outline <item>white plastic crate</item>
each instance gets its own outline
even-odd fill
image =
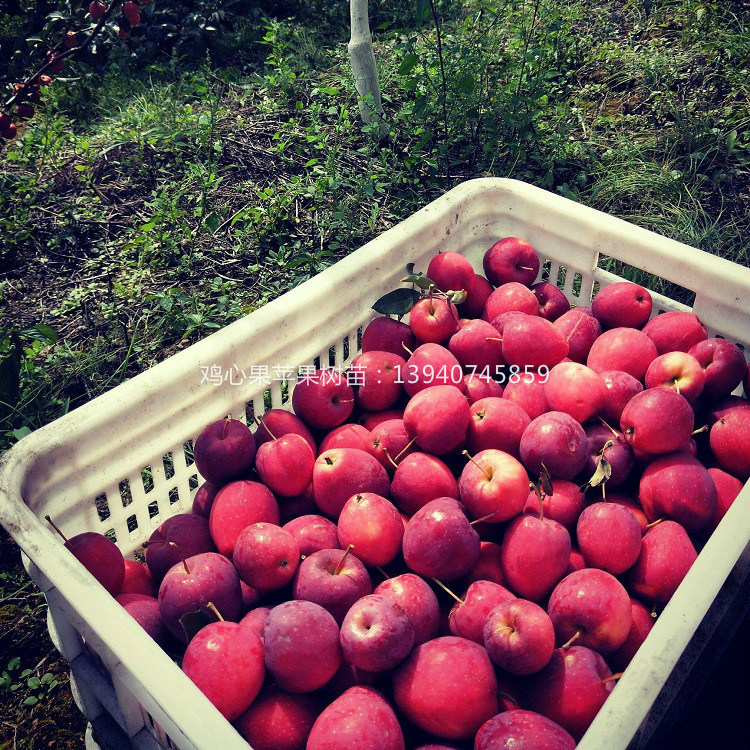
[[[69,536],[85,530],[113,532],[122,551],[131,556],[156,526],[173,513],[188,511],[199,478],[190,457],[191,440],[208,422],[229,414],[242,420],[265,412],[264,399],[275,408],[291,406],[277,381],[268,389],[249,380],[238,386],[206,384],[202,369],[215,365],[225,372],[235,366],[249,374],[252,367],[343,366],[356,355],[362,327],[375,315],[370,306],[378,296],[398,286],[408,261],[423,269],[439,250],[461,251],[479,271],[483,254],[500,236],[517,236],[528,239],[545,261],[549,276],[576,305],[588,304],[595,288],[619,278],[598,268],[600,253],[696,292],[693,308],[710,331],[741,344],[750,353],[750,270],[657,235],[522,182],[503,179],[477,179],[462,184],[318,276],[262,308],[20,441],[0,462],[0,519],[23,551],[26,570],[47,596],[52,639],[71,665],[75,701],[109,746],[190,750],[247,750],[247,745],[175,665],[64,548],[42,519],[49,513]],[[581,750],[641,748],[667,709],[711,633],[731,610],[750,563],[750,486],[746,486],[703,551],[581,743]],[[689,309],[663,296],[654,295],[655,310]]]

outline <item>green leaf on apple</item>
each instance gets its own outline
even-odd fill
[[[599,460],[596,470],[588,483],[589,487],[596,487],[606,482],[610,478],[612,471],[611,465],[603,455],[602,455]]]
[[[377,300],[372,307],[375,311],[384,315],[397,315],[399,318],[408,313],[422,296],[415,289],[397,289],[388,293]]]

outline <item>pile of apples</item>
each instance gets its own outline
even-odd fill
[[[487,251],[481,277],[463,256],[449,251],[432,258],[426,274],[406,277],[425,292],[410,312],[410,323],[379,316],[369,324],[352,367],[365,376],[353,387],[339,371],[321,371],[299,382],[291,395],[295,414],[274,408],[260,417],[254,434],[243,422],[227,418],[208,425],[194,444],[195,462],[205,482],[196,492],[192,512],[171,517],[154,531],[146,547],[146,565],[123,559],[116,546],[101,535],[87,533],[66,542],[69,548],[150,635],[180,662],[185,673],[256,750],[450,750],[571,750],[581,738],[696,558],[698,548],[718,525],[750,474],[750,401],[732,394],[749,371],[737,345],[708,335],[698,318],[690,312],[653,313],[648,290],[626,281],[601,288],[590,307],[572,309],[559,288],[536,280],[541,262],[528,242],[505,237]]]

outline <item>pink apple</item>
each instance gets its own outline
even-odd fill
[[[331,430],[322,440],[317,455],[333,449],[350,448],[358,449],[369,453],[371,448],[372,436],[370,430],[359,424],[345,423]]]
[[[382,422],[374,427],[371,432],[371,442],[368,450],[381,463],[388,473],[392,475],[400,462],[405,457],[417,451],[402,419],[393,419]]]
[[[619,575],[634,565],[640,554],[642,536],[640,524],[632,511],[625,506],[609,502],[596,502],[586,508],[578,519],[576,534],[580,550],[588,566],[602,569],[615,575]]]
[[[298,543],[290,533],[275,525],[264,523],[248,525],[241,533],[234,548],[233,561],[242,581],[254,589],[261,592],[276,590],[285,586],[292,580],[300,561],[300,552]]]
[[[476,643],[455,637],[442,637],[418,646],[407,660],[393,672],[394,701],[398,709],[413,723],[436,737],[448,739],[470,739],[483,723],[496,714],[498,709],[496,677],[491,663],[484,648]]]
[[[437,385],[421,391],[411,398],[404,411],[404,423],[410,436],[416,438],[416,442],[423,450],[436,455],[442,455],[451,452],[463,443],[470,418],[470,407],[460,390],[452,385]]]
[[[338,535],[340,546],[346,548],[353,544],[353,552],[366,566],[381,566],[389,564],[400,554],[404,528],[399,512],[393,504],[382,496],[372,493],[361,493],[351,497],[344,506],[338,520]]]
[[[474,284],[475,273],[471,264],[464,256],[452,251],[440,253],[432,258],[427,268],[426,276],[433,282],[438,289],[444,292],[451,291],[465,290],[467,293],[472,291]]]
[[[299,547],[300,555],[308,556],[322,549],[335,549],[339,546],[337,526],[329,520],[319,515],[304,515],[292,519],[283,526],[284,530],[293,536]]]
[[[448,466],[438,458],[425,453],[414,452],[401,460],[394,474],[391,489],[391,494],[396,505],[405,513],[412,515],[432,500],[441,497],[451,497],[457,499],[459,495],[457,482]]]
[[[592,312],[604,329],[624,327],[640,329],[648,322],[652,311],[652,299],[649,291],[640,285],[629,282],[617,282],[603,287],[596,295],[592,302]]]
[[[690,439],[694,424],[694,414],[688,402],[674,390],[661,387],[647,390],[633,397],[628,403],[623,411],[620,422],[620,427],[632,449],[652,455],[668,453],[683,448]]]
[[[632,624],[626,640],[618,649],[607,656],[608,663],[614,668],[623,672],[627,667],[635,654],[643,643],[653,627],[655,619],[647,607],[636,599],[631,599],[631,606]]]
[[[470,585],[461,597],[461,601],[454,604],[451,609],[449,617],[449,629],[452,635],[468,639],[483,646],[483,630],[489,614],[500,604],[516,598],[508,589],[490,581],[476,581]]]
[[[418,341],[425,343],[443,344],[458,330],[458,313],[455,305],[442,298],[429,296],[418,301],[411,310],[409,318],[409,324]]]
[[[423,389],[439,385],[453,385],[462,390],[464,386],[463,381],[464,374],[461,365],[452,353],[448,349],[438,344],[429,343],[420,345],[408,359],[403,377],[403,388],[411,398]]]
[[[250,630],[232,622],[214,622],[205,627],[195,635],[189,644],[182,661],[182,669],[228,721],[233,721],[246,711],[261,689],[265,674],[263,645],[258,637]],[[232,680],[227,679],[227,673],[232,673]]]
[[[531,420],[527,413],[516,403],[508,399],[492,398],[479,399],[471,405],[471,415],[466,435],[468,447],[471,452],[478,452],[487,449],[497,449],[518,458],[521,436]]]
[[[515,382],[508,382],[503,393],[503,398],[520,406],[527,414],[532,421],[550,410],[544,391],[544,385],[548,376],[535,372],[526,372]]]
[[[636,395],[644,390],[643,384],[631,375],[623,371],[609,370],[600,373],[608,390],[608,400],[601,416],[606,420],[619,425],[622,412],[629,401]]]
[[[569,346],[568,356],[571,360],[582,364],[586,363],[591,347],[602,332],[599,322],[592,316],[583,312],[581,308],[575,308],[561,315],[554,323],[555,327],[561,332]]]
[[[604,411],[609,397],[606,385],[600,375],[584,365],[574,362],[561,362],[553,367],[544,386],[545,396],[551,410],[566,413],[582,424]]]
[[[480,548],[480,540],[478,534],[469,523],[462,505],[454,498],[442,497],[429,502],[411,517],[404,532],[403,543],[403,554],[406,565],[414,572],[425,577],[434,577],[444,580],[454,580],[463,576],[471,569],[478,559]]]
[[[614,370],[624,371],[642,382],[649,365],[659,354],[655,345],[645,333],[634,328],[620,327],[605,332],[595,340],[589,352],[586,363],[590,368],[599,373]]]
[[[391,599],[402,609],[406,612],[412,623],[414,631],[414,645],[419,645],[433,639],[437,633],[440,617],[438,600],[430,586],[420,577],[411,573],[405,573],[385,581],[377,586],[374,593]]]
[[[527,315],[526,317],[514,317],[505,325],[502,336],[502,353],[506,363],[513,366],[537,368],[543,366],[552,367],[563,360],[568,354],[569,348],[564,336],[552,323],[542,318]]]
[[[717,527],[743,487],[742,482],[729,474],[717,468],[709,468],[708,472],[716,488],[717,494],[717,501],[715,513],[710,525],[710,529],[713,530]]]
[[[625,438],[624,434],[602,424],[593,424],[585,428],[588,446],[588,455],[584,473],[589,478],[593,477],[603,457],[609,464],[611,473],[606,482],[606,489],[619,487],[627,480],[633,469],[635,461],[632,451]]]
[[[160,582],[168,570],[183,559],[202,553],[216,550],[210,533],[209,522],[204,517],[184,512],[168,518],[151,533],[146,549],[145,561],[154,580]]]
[[[486,302],[482,318],[489,323],[500,315],[509,312],[520,312],[537,317],[539,309],[539,303],[533,292],[526,285],[516,282],[510,282],[498,286],[492,293]]]
[[[379,412],[365,413],[359,418],[359,423],[367,429],[367,430],[372,432],[377,426],[386,421],[404,418],[403,417],[403,410],[394,408]]]
[[[464,388],[467,399],[471,405],[482,399],[491,397],[500,398],[503,396],[503,387],[496,381],[487,375],[470,373],[464,376]]]
[[[361,384],[356,388],[356,396],[357,404],[363,409],[370,411],[379,411],[387,409],[395,404],[403,391],[401,381],[405,372],[406,362],[403,356],[387,352],[370,351],[362,353],[353,359],[351,366],[351,372],[356,374],[357,381]]]
[[[355,748],[367,748],[367,750],[404,750],[405,746],[403,735],[396,716],[388,703],[376,689],[365,686],[356,686],[349,689],[324,709],[313,726],[307,741],[306,750],[351,750]]]
[[[506,237],[496,242],[485,254],[483,261],[483,266],[486,277],[493,285],[497,286],[510,282],[519,282],[528,286],[532,284],[538,275],[540,267],[540,261],[533,247],[527,242],[521,239],[513,237]]]
[[[463,317],[474,319],[481,317],[487,300],[491,294],[494,288],[487,280],[486,278],[476,273],[466,300],[460,307],[460,312]]]
[[[221,489],[214,500],[209,519],[210,533],[220,553],[230,558],[236,542],[242,530],[250,524],[262,522],[279,525],[279,507],[273,495],[267,487],[257,482],[243,480],[230,483]]]
[[[483,642],[492,661],[502,669],[515,675],[528,675],[539,671],[545,667],[551,658],[555,645],[555,633],[551,619],[543,609],[533,602],[522,599],[513,599],[501,603],[489,612],[483,628]]]
[[[707,339],[706,330],[696,315],[688,312],[666,312],[652,318],[642,330],[652,340],[659,354],[677,351],[688,352],[691,347],[698,343]]]
[[[517,750],[574,750],[576,743],[572,736],[557,724],[538,713],[524,710],[509,710],[499,714],[484,724],[478,733],[475,742],[475,750],[501,750],[513,748]]]
[[[401,356],[405,356],[404,352],[413,351],[415,346],[415,338],[411,329],[407,324],[388,317],[383,316],[374,318],[366,327],[362,337],[362,352],[377,351],[386,351]]]
[[[389,493],[390,481],[387,473],[379,461],[369,453],[358,449],[343,448],[329,450],[321,454],[316,460],[313,472],[313,491],[316,504],[323,514],[336,520],[347,500],[357,493],[371,492],[385,496]]]
[[[556,521],[562,525],[569,531],[573,530],[579,517],[585,506],[585,498],[578,485],[572,482],[561,479],[552,479],[553,495],[544,495],[542,505],[545,518]],[[539,499],[535,491],[531,491],[522,512],[534,515],[539,515],[540,511]]]
[[[158,593],[158,585],[154,580],[147,566],[140,562],[131,560],[124,560],[125,571],[123,581],[118,594],[140,594],[155,598]]]
[[[355,667],[371,672],[382,672],[392,669],[404,660],[411,651],[415,636],[413,623],[407,613],[388,595],[373,594],[363,597],[353,604],[343,620],[340,637],[344,658]]]
[[[315,372],[297,382],[292,394],[292,404],[295,412],[308,426],[319,429],[330,429],[344,423],[352,413],[354,406],[354,392],[341,372],[331,369],[322,369]]]
[[[660,386],[670,388],[684,397],[688,402],[693,403],[704,390],[705,378],[701,366],[695,358],[684,352],[675,351],[660,355],[652,361],[646,372],[645,379],[646,388],[655,388]]]
[[[507,584],[502,566],[502,557],[501,546],[495,542],[483,541],[480,544],[480,554],[478,560],[466,576],[466,581],[469,583],[482,580],[493,582],[505,587]]]
[[[249,628],[253,632],[263,641],[265,624],[271,611],[270,607],[257,607],[248,611],[238,623],[243,627]]]
[[[746,480],[750,475],[750,408],[737,408],[729,411],[718,419],[711,428],[710,435],[710,445],[716,459],[722,469],[738,477]]]
[[[495,328],[489,323],[483,320],[471,320],[451,337],[448,346],[450,351],[457,359],[463,368],[482,373],[486,373],[491,376],[497,373],[499,368],[503,364],[502,349],[502,343]]]
[[[502,565],[509,588],[520,597],[538,601],[548,595],[565,574],[569,561],[571,546],[570,536],[565,527],[555,521],[546,518],[542,519],[529,515],[523,515],[510,522],[505,532],[502,545]]]
[[[256,470],[262,482],[276,494],[285,497],[294,497],[300,495],[307,487],[312,479],[315,456],[309,445],[303,437],[297,434],[291,433],[264,443],[259,448],[256,455]]]
[[[311,432],[302,420],[291,412],[284,409],[271,409],[263,414],[259,420],[259,424],[254,434],[257,447],[273,439],[271,433],[278,438],[290,433],[301,435],[310,446],[316,456],[317,454],[317,446]]]
[[[504,522],[517,515],[522,511],[528,495],[529,477],[522,464],[510,454],[494,449],[488,449],[479,452],[465,465],[458,482],[460,497],[469,514],[476,519],[488,517],[486,522],[494,524]]]
[[[667,520],[659,523],[649,529],[643,538],[641,552],[638,560],[628,573],[627,583],[630,590],[646,599],[666,603],[674,593],[697,557],[696,551],[685,529],[674,521]]]

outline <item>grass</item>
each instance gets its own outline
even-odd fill
[[[740,3],[715,4],[688,0],[655,0],[649,13],[640,1],[467,0],[463,5],[437,3],[443,58],[442,69],[434,20],[427,3],[419,2],[392,12],[376,3],[372,12],[388,128],[382,139],[360,126],[341,27],[254,16],[221,38],[209,62],[174,57],[144,65],[122,58],[104,72],[52,87],[51,102],[18,141],[4,148],[0,173],[0,358],[18,364],[18,380],[0,379],[0,446],[7,447],[27,433],[265,303],[339,259],[462,180],[479,175],[514,176],[748,266],[746,228],[750,223],[750,31]],[[48,670],[59,683],[37,706],[24,705],[30,687],[0,693],[0,742],[30,749],[42,737],[54,739],[56,747],[74,746],[83,727],[64,688],[65,668],[52,652],[34,675],[41,681]],[[9,599],[26,582],[13,546],[3,537],[0,618],[13,624],[0,639],[0,671],[19,656],[18,674],[37,665],[52,647],[44,634],[44,605],[31,586]],[[60,731],[28,731],[44,708]],[[661,285],[660,290],[680,296],[681,290]]]

